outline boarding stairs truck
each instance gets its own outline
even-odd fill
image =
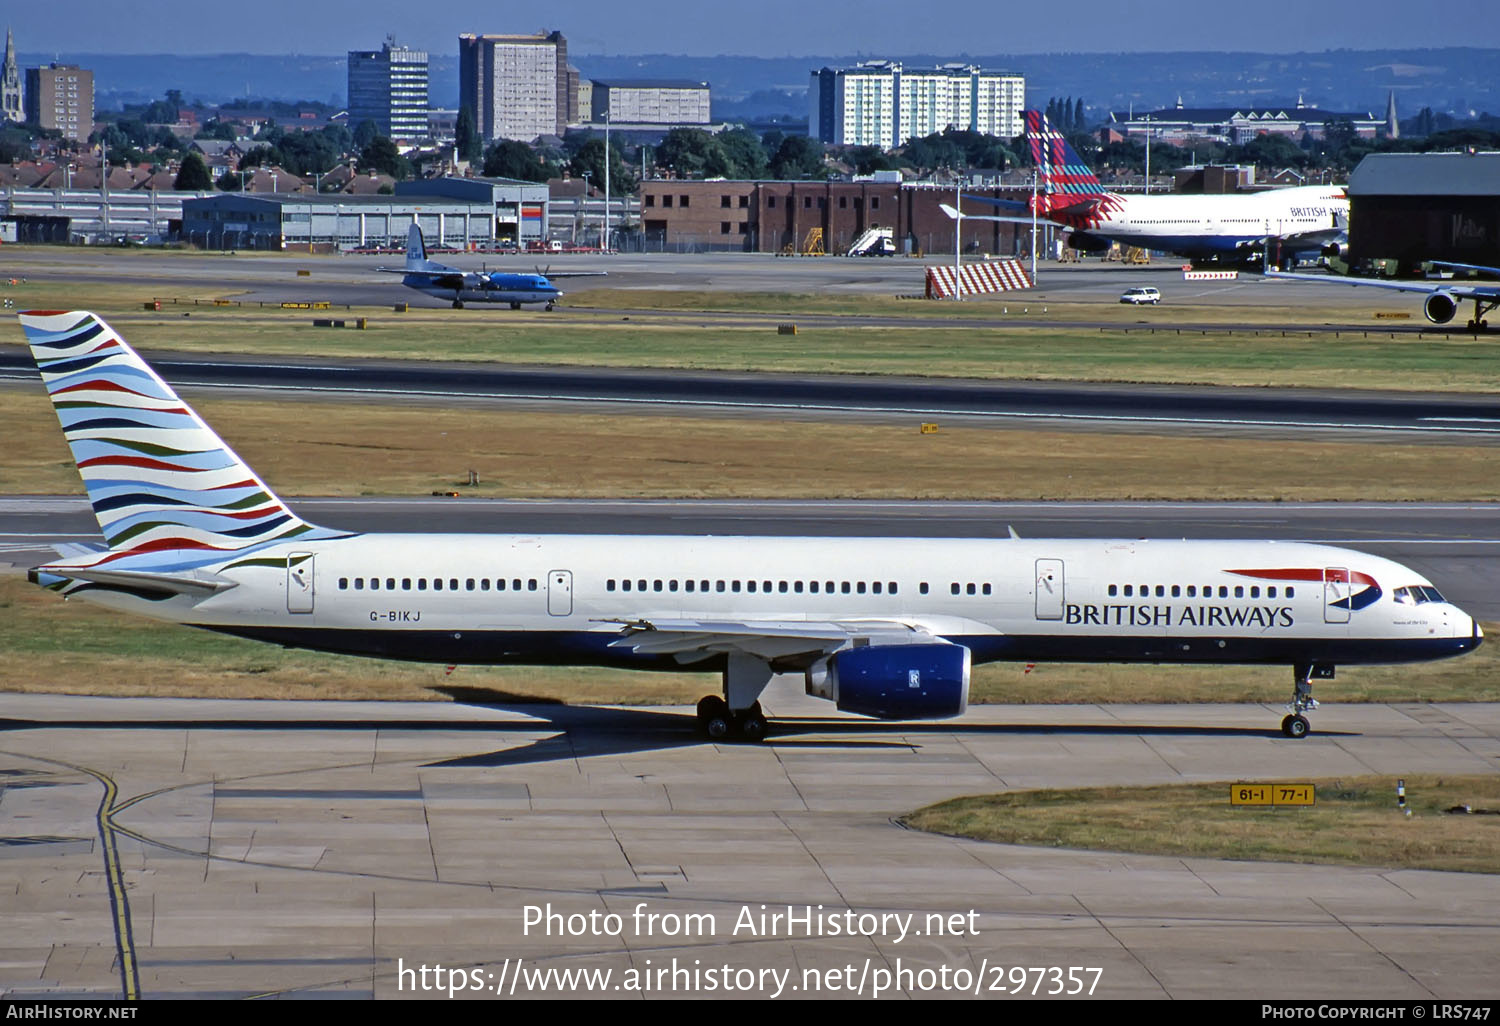
[[[896,252],[893,229],[873,226],[860,235],[847,252],[846,256],[893,256]]]

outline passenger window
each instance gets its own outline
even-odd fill
[[[856,592],[859,594],[866,594],[866,583],[861,581],[857,583],[856,588]]]
[[[454,578],[449,580],[449,589],[455,591],[459,589],[459,584],[458,579]]]
[[[386,590],[395,590],[396,583],[394,578],[386,578]]]
[[[780,581],[778,587],[779,592],[784,594],[788,592],[789,586],[787,581]]]
[[[417,590],[424,591],[427,589],[427,581],[424,577],[417,580]]]
[[[663,589],[663,582],[660,578],[653,581],[653,590],[660,593]]]
[[[897,586],[897,582],[889,582],[888,587],[888,593],[893,595],[897,594],[898,590]]]
[[[686,592],[691,593],[695,592],[696,581],[690,579],[684,582]]]
[[[738,579],[731,582],[731,591],[738,594],[741,590],[741,583]]]
[[[851,593],[851,582],[845,581],[841,583],[841,593],[846,595]]]
[[[793,582],[793,589],[796,594],[802,594],[804,590],[804,582],[800,581]]]
[[[1128,584],[1123,587],[1123,593],[1125,597],[1133,597],[1133,586]]]
[[[1243,586],[1235,586],[1234,591],[1234,598],[1244,598],[1244,590]]]
[[[1172,585],[1171,588],[1171,597],[1175,598],[1180,597],[1181,589],[1179,585]]]
[[[929,586],[928,582],[920,582],[919,587],[919,593],[923,595],[929,594]]]
[[[982,586],[982,594],[987,596],[991,594],[991,583],[984,583]]]
[[[1258,586],[1252,586],[1250,590],[1250,597],[1253,599],[1259,598],[1261,596],[1259,594],[1260,590]]]
[[[1155,588],[1155,596],[1159,598],[1165,596],[1165,588],[1161,585],[1157,585]]]
[[[1107,589],[1107,595],[1110,597],[1115,597],[1117,594],[1117,585],[1114,584],[1110,584]]]
[[[675,578],[668,581],[668,588],[669,592],[678,592],[678,582]]]
[[[1288,600],[1295,597],[1295,590],[1293,586],[1287,586],[1285,590],[1285,596]]]
[[[608,579],[606,582],[606,592],[614,592],[616,589],[616,583],[615,579]]]
[[[1267,587],[1267,597],[1273,599],[1277,598],[1277,587],[1273,586]]]
[[[873,582],[872,589],[874,594],[882,594],[882,582]]]
[[[814,594],[819,594],[819,582],[815,581],[811,581],[809,586],[810,588],[810,592]]]
[[[757,581],[751,580],[746,583],[747,591],[750,593],[756,593],[757,587]]]
[[[1228,587],[1220,585],[1218,591],[1218,598],[1228,598]]]
[[[512,590],[517,591],[522,590],[522,584],[521,579],[512,579]]]
[[[972,582],[967,584],[966,589],[966,593],[970,596],[976,595],[976,585]]]
[[[951,584],[951,594],[955,596],[961,594],[961,589],[960,585],[956,582]]]
[[[402,579],[402,589],[407,591],[411,590],[412,584],[411,579]]]
[[[475,579],[470,578],[466,580],[466,590],[471,591],[476,590],[476,584]]]
[[[639,579],[637,582],[637,590],[643,592],[647,590],[647,581],[644,579]]]
[[[535,592],[538,588],[538,583],[536,579],[529,579],[528,584],[528,590]]]
[[[443,579],[437,578],[433,580],[433,590],[443,590]]]
[[[363,590],[364,586],[364,578],[355,578],[355,590]]]
[[[338,585],[339,590],[348,590],[349,578],[340,578]]]

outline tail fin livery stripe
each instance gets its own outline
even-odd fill
[[[1042,111],[1029,109],[1026,113],[1027,134],[1033,160],[1038,169],[1040,183],[1046,192],[1079,195],[1107,194],[1106,189],[1060,132],[1054,129]]]
[[[218,560],[214,553],[246,550],[293,537],[328,538],[345,535],[309,525],[296,516],[254,473],[105,322],[86,312],[21,314],[22,323],[110,550],[98,562],[150,555],[151,566],[203,565]]]

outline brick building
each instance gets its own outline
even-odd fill
[[[641,183],[641,216],[646,249],[732,251],[774,253],[800,248],[811,230],[820,228],[826,253],[843,254],[868,228],[892,228],[898,253],[953,253],[955,223],[942,212],[940,204],[954,205],[953,187],[890,182],[776,181],[721,180],[717,181],[650,180]],[[1029,241],[1029,226],[977,220],[963,224],[964,251],[1010,255],[1025,249]],[[1010,199],[1029,199],[1029,189],[967,188],[966,193]],[[990,207],[972,213],[991,213]]]

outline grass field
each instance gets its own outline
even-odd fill
[[[464,494],[485,497],[613,497],[1015,499],[1490,500],[1500,498],[1500,448],[1475,445],[1424,445],[1049,431],[943,425],[937,434],[921,434],[918,419],[899,424],[680,416],[612,415],[397,402],[192,399],[195,409],[282,495],[424,495],[458,486],[474,468],[482,483]],[[79,493],[82,485],[49,403],[39,384],[0,388],[0,436],[6,439],[6,455],[0,461],[0,494]]]
[[[142,289],[118,285],[89,286],[86,301],[140,349],[511,362],[516,363],[1128,382],[1471,391],[1500,391],[1500,342],[1460,335],[1449,338],[1369,330],[1316,335],[1236,332],[1229,326],[1259,312],[1233,307],[1132,311],[1129,322],[1097,304],[1020,304],[986,301],[955,310],[895,299],[718,293],[587,292],[588,303],[629,303],[630,314],[481,309],[392,311],[390,307],[335,311],[335,316],[368,316],[368,329],[317,329],[310,322],[323,311],[167,305],[160,314],[142,310]],[[848,324],[801,326],[797,335],[779,335],[773,321],[753,322],[709,311],[700,318],[661,313],[689,309],[694,301],[718,310],[795,316],[799,308],[857,318]],[[67,308],[79,304],[78,285],[30,282],[5,290],[20,308]],[[1090,327],[975,327],[963,321],[997,315],[1090,322]],[[882,327],[858,322],[859,315],[889,315],[889,309],[926,322]],[[1178,331],[1183,320],[1224,324],[1223,329]],[[178,288],[184,299],[211,300],[214,292]],[[0,331],[0,341],[22,342],[18,327]]]
[[[1406,777],[1409,817],[1396,807],[1396,778],[1366,777],[1316,781],[1316,804],[1311,807],[1234,807],[1229,804],[1230,782],[1157,787],[1027,791],[958,799],[922,809],[902,819],[909,826],[940,833],[1010,844],[1179,856],[1491,873],[1500,872],[1500,813],[1500,793],[1500,776]],[[1454,814],[1447,811],[1465,804],[1485,814]]]

